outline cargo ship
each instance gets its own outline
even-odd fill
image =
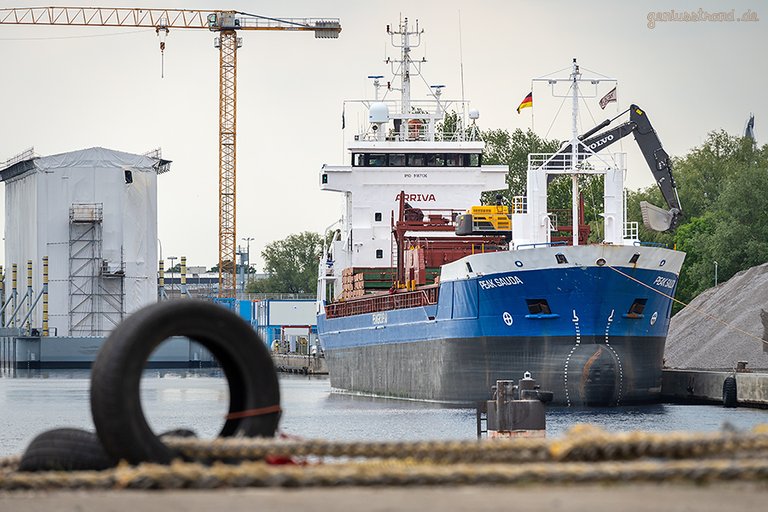
[[[670,209],[643,204],[643,222],[659,232],[675,228],[682,214],[669,159],[643,110],[634,104],[626,111],[631,119],[611,129],[609,120],[580,135],[577,130],[579,103],[595,96],[610,78],[583,75],[574,58],[568,76],[534,79],[534,84],[563,85],[574,109],[571,137],[556,153],[528,155],[526,194],[504,205],[500,198],[482,206],[481,194],[506,189],[507,166],[483,164],[484,143],[477,125],[480,113],[463,100],[446,100],[442,85],[430,85],[426,101],[411,99],[413,81],[420,78],[425,61],[411,55],[422,42],[423,31],[404,20],[387,32],[400,57],[386,60],[392,67],[392,81],[373,75],[373,99],[345,102],[344,111],[357,102],[368,115],[348,144],[348,165],[323,165],[320,174],[320,189],[345,194],[342,219],[329,226],[318,274],[318,334],[327,359],[332,388],[363,394],[469,405],[489,398],[496,379],[518,380],[529,371],[558,404],[599,406],[658,401],[660,392],[662,361],[673,298],[685,253],[638,240],[638,223],[626,220],[625,155],[604,150],[628,134],[634,135]],[[604,191],[600,240],[591,244],[578,177],[589,175],[603,177]],[[573,181],[570,215],[556,215],[547,205],[547,185],[552,178],[565,175]]]

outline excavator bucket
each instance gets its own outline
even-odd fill
[[[640,204],[641,212],[644,225],[649,229],[660,232],[668,231],[672,226],[674,218],[673,212],[664,209],[651,204],[645,201],[641,201]]]

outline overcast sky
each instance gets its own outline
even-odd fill
[[[241,32],[243,45],[238,52],[237,238],[252,237],[251,258],[262,271],[257,255],[268,242],[306,230],[320,232],[340,216],[341,195],[318,191],[318,173],[322,164],[347,164],[343,136],[352,137],[359,115],[347,112],[347,130],[341,134],[342,100],[371,95],[368,75],[390,73],[382,61],[388,44],[385,25],[396,25],[401,15],[418,20],[425,31],[425,74],[429,83],[445,84],[444,97],[461,97],[460,63],[463,59],[465,95],[480,112],[481,128],[528,129],[535,114],[535,131],[549,138],[567,138],[567,119],[549,127],[560,100],[547,98],[547,89],[535,90],[535,108],[516,113],[515,108],[531,88],[531,78],[568,67],[574,56],[584,68],[617,78],[619,102],[601,112],[595,99],[581,122],[584,129],[634,103],[644,107],[669,154],[682,155],[703,142],[708,132],[720,129],[741,135],[750,112],[755,113],[758,142],[764,144],[768,135],[768,65],[763,53],[768,44],[768,6],[760,1],[669,0],[632,2],[537,0],[416,1],[312,0],[253,1],[105,0],[95,3],[77,1],[72,5],[202,9],[232,9],[275,17],[340,17],[343,29],[339,40],[316,40],[310,32]],[[214,265],[218,258],[218,52],[213,47],[214,34],[196,30],[172,30],[165,53],[165,78],[161,79],[158,40],[153,30],[0,25],[2,120],[0,124],[0,161],[33,146],[39,155],[47,155],[98,146],[139,154],[159,146],[173,163],[171,172],[159,177],[159,235],[165,257],[186,255],[190,265]],[[750,8],[760,20],[748,22],[658,22],[650,29],[648,13],[672,11],[732,11],[737,19]],[[652,185],[652,178],[633,142],[625,140],[620,149],[629,153],[630,187]],[[20,0],[0,3],[3,8],[44,4]]]

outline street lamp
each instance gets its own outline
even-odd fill
[[[717,286],[718,282],[718,262],[716,261],[714,261],[714,283],[715,287]]]
[[[246,256],[246,263],[244,266],[244,271],[247,275],[247,276],[243,278],[243,291],[246,292],[246,277],[250,282],[250,241],[255,239],[252,237],[245,237],[241,239],[245,241],[247,245]]]
[[[173,290],[173,275],[174,261],[179,258],[173,256],[169,256],[168,258],[171,262],[169,270],[171,275],[171,290]]]

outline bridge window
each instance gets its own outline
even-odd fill
[[[376,258],[379,259],[383,259],[383,250],[381,249],[377,249],[376,252]]]
[[[425,154],[407,154],[407,165],[411,167],[421,167],[425,166]]]
[[[481,155],[477,153],[472,153],[464,155],[464,161],[465,159],[464,165],[470,167],[476,167],[481,165]]]
[[[480,167],[482,160],[481,155],[476,153],[363,153],[352,153],[352,167],[441,167],[445,166],[452,167]]]
[[[445,165],[451,167],[457,167],[462,165],[462,161],[463,159],[461,154],[445,154]]]
[[[380,222],[382,219],[382,213],[380,212],[375,212],[374,217],[376,222]]]
[[[367,154],[366,157],[366,167],[382,167],[386,166],[387,162],[387,154]]]
[[[443,166],[445,159],[443,154],[426,154],[426,165],[430,167],[436,167]]]

